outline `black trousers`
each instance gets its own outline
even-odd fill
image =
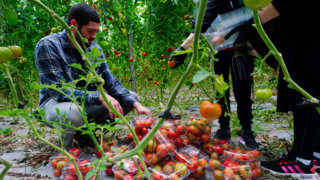
[[[254,68],[254,57],[252,56],[234,57],[234,54],[232,50],[223,50],[218,53],[215,57],[219,59],[219,61],[214,63],[215,74],[222,74],[226,83],[229,83],[229,74],[231,71],[232,77],[232,86],[234,94],[237,104],[237,115],[243,130],[251,130],[252,118],[253,118],[252,111],[252,107],[251,92],[253,81],[252,73]],[[225,95],[225,97],[218,100],[218,102],[222,108],[222,114],[219,120],[220,128],[225,129],[229,128],[230,124],[230,116],[224,113],[230,112],[230,101],[229,99],[230,95],[230,91],[228,90]]]
[[[305,108],[303,109],[297,109],[293,111],[294,127],[294,139],[292,151],[295,155],[304,159],[307,159],[312,160],[313,158],[313,151],[320,152],[320,116],[318,112],[313,108]]]

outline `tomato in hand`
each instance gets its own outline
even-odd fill
[[[201,116],[209,120],[215,120],[219,118],[222,113],[222,110],[220,105],[216,103],[212,103],[208,101],[203,101],[200,106],[200,112]]]

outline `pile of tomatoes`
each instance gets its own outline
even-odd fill
[[[254,179],[258,178],[261,174],[261,171],[259,161],[261,154],[258,150],[246,150],[240,149],[234,146],[228,149],[229,150],[224,151],[222,155],[216,158],[212,158],[209,160],[209,164],[210,168],[214,171],[213,174],[214,179],[219,180],[223,180],[227,178],[236,180],[247,179]]]
[[[69,159],[65,156],[61,154],[60,154],[56,156],[52,158],[51,157],[50,163],[54,170],[53,171],[53,176],[57,178],[61,177],[62,173],[63,170],[66,164],[68,163]],[[68,150],[68,152],[69,154],[76,158],[80,155],[81,151],[77,148],[72,148]]]
[[[135,128],[135,133],[136,133],[139,140],[140,142],[147,133],[148,135],[149,130],[151,129],[153,124],[155,121],[153,117],[152,116],[148,116],[145,120],[143,116],[137,116],[136,118],[131,121],[133,121],[133,125]],[[133,141],[133,136],[130,132],[128,135],[130,141]]]

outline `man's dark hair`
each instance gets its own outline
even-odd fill
[[[98,14],[96,10],[94,8],[87,4],[83,3],[78,3],[71,8],[68,14],[68,24],[70,27],[70,23],[72,19],[75,19],[77,22],[79,26],[78,28],[81,29],[82,26],[90,24],[89,23],[89,21],[100,23],[100,19]]]

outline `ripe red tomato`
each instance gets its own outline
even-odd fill
[[[168,137],[173,139],[177,138],[179,134],[178,133],[176,129],[171,129],[173,128],[169,129],[167,133]]]
[[[170,47],[168,47],[167,50],[168,52],[172,52],[173,49]]]
[[[143,56],[147,56],[147,52],[143,52],[142,54]]]
[[[76,148],[71,148],[68,152],[72,155],[70,156],[77,157],[79,156],[81,152],[80,153],[80,149]]]
[[[188,132],[189,132],[194,135],[196,135],[200,132],[198,127],[197,127],[193,125],[192,125],[188,127]]]
[[[210,135],[208,134],[203,133],[202,135],[201,133],[200,140],[201,142],[206,143],[210,141]]]
[[[183,140],[181,138],[177,137],[175,140],[175,144],[177,148],[179,148],[183,147]]]
[[[187,132],[187,128],[183,125],[178,125],[177,128],[176,128],[179,135],[183,135]]]
[[[132,62],[133,62],[133,58],[130,58],[129,61]]]
[[[65,180],[77,180],[77,177],[75,176],[70,175],[66,175],[64,179]]]
[[[219,118],[222,113],[222,110],[220,105],[216,103],[212,103],[208,101],[203,101],[200,106],[200,112],[201,116],[209,120],[215,120]]]
[[[62,172],[61,170],[55,169],[53,172],[53,176],[57,178],[59,178],[61,176]]]
[[[56,169],[57,163],[58,162],[56,158],[55,158],[51,161],[51,165],[54,169],[55,167]]]
[[[113,174],[112,168],[110,167],[106,167],[105,173],[109,176],[112,176]]]
[[[164,59],[165,57],[165,55],[163,53],[161,56],[161,59]]]
[[[145,127],[143,127],[141,131],[143,135],[144,133],[144,135],[147,134],[148,134],[148,129]]]
[[[113,17],[111,16],[109,16],[108,20],[112,21],[113,19]]]
[[[224,150],[224,148],[218,145],[215,145],[214,147],[214,151],[219,154],[222,154]]]
[[[176,160],[181,162],[186,163],[188,160],[189,159],[187,155],[186,154],[178,153],[177,153],[175,157]]]
[[[159,144],[157,147],[156,152],[158,157],[159,156],[161,158],[166,156],[167,154],[168,148],[167,150],[167,145],[165,144]]]

